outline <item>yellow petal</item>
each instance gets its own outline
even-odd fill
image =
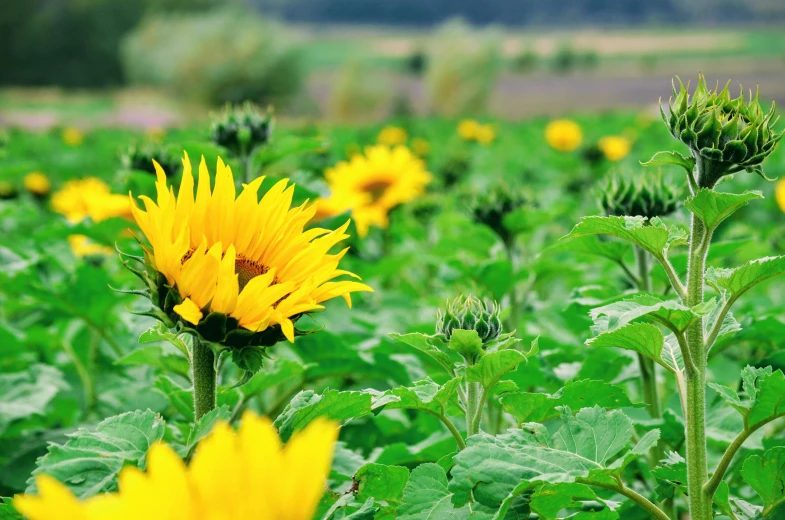
[[[185,320],[195,325],[202,319],[203,315],[200,309],[190,298],[185,298],[181,304],[174,306],[173,310]]]

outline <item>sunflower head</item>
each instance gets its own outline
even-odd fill
[[[121,162],[126,169],[143,171],[152,174],[156,173],[153,161],[160,164],[167,176],[174,176],[181,168],[181,162],[171,149],[153,141],[140,144],[136,143],[129,145],[121,154]]]
[[[617,162],[623,159],[629,154],[631,147],[631,141],[623,136],[610,135],[612,136],[605,136],[599,139],[597,146],[607,160],[613,162]]]
[[[661,110],[662,118],[673,136],[688,146],[699,167],[699,177],[696,181],[700,187],[712,188],[723,176],[742,170],[753,172],[763,176],[761,163],[773,150],[785,132],[776,132],[773,128],[778,119],[773,106],[767,114],[762,108],[757,90],[754,96],[750,93],[749,99],[745,98],[743,90],[737,98],[732,98],[729,92],[730,81],[721,91],[718,86],[713,90],[708,89],[704,75],[700,75],[694,92],[690,95],[689,84],[685,87],[680,80],[678,92],[673,84],[673,96],[669,102],[669,115]]]
[[[575,121],[564,119],[551,121],[546,127],[545,132],[545,137],[548,144],[557,151],[564,152],[571,152],[579,147],[583,139],[581,127]]]
[[[502,182],[489,189],[484,190],[474,195],[470,201],[469,206],[474,220],[489,227],[506,242],[515,235],[506,222],[506,217],[521,208],[531,203],[531,197],[524,190],[512,187]]]
[[[432,178],[430,173],[426,171],[424,162],[403,146],[392,148],[380,145],[366,148],[364,155],[355,155],[348,161],[343,161],[324,172],[330,191],[330,197],[319,202],[321,216],[336,215],[350,209],[359,235],[365,236],[371,226],[386,228],[388,224],[388,214],[392,209],[421,195]]]
[[[134,272],[145,281],[146,287],[141,293],[149,298],[153,305],[149,313],[170,326],[197,334],[218,348],[238,349],[268,347],[284,339],[291,341],[300,333],[293,325],[302,315],[323,310],[322,302],[341,295],[351,306],[351,292],[373,290],[368,286],[351,279],[358,276],[337,268],[347,249],[331,255],[332,247],[347,238],[348,222],[338,229],[305,228],[317,209],[307,203],[291,208],[294,186],[284,179],[272,186],[260,199],[258,194],[264,178],[258,178],[244,186],[237,196],[232,171],[219,157],[214,184],[211,180],[204,158],[199,167],[198,183],[194,181],[191,164],[186,154],[183,161],[183,175],[178,194],[168,185],[164,171],[157,162],[157,201],[141,196],[145,209],[132,205],[134,218],[149,242],[144,248],[144,257],[125,257],[142,264]]]
[[[213,142],[227,149],[236,156],[245,156],[258,147],[267,144],[270,140],[273,127],[273,121],[270,111],[264,114],[260,113],[257,107],[251,103],[246,103],[240,107],[227,105],[223,112],[213,120],[211,130]]]
[[[408,139],[408,133],[404,128],[397,126],[385,126],[379,133],[377,137],[377,143],[386,146],[393,146],[402,145],[406,143]]]
[[[674,212],[677,208],[680,197],[679,189],[665,180],[661,174],[629,176],[617,172],[608,176],[598,191],[598,199],[600,206],[607,215],[620,216],[644,216],[650,219],[654,217],[664,217]]]
[[[75,147],[81,145],[84,140],[84,133],[77,128],[73,127],[69,127],[62,130],[61,135],[63,142],[69,146]]]
[[[43,173],[35,171],[26,175],[24,179],[24,186],[26,190],[36,198],[43,198],[47,196],[51,189],[51,183],[48,177]]]

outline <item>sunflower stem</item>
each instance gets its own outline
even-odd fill
[[[217,374],[215,368],[215,355],[210,345],[206,342],[198,338],[194,338],[193,344],[192,361],[194,405],[195,421],[197,421],[207,413],[216,408],[216,386]]]

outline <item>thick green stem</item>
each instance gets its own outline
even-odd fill
[[[661,417],[661,410],[656,375],[655,364],[653,360],[639,354],[638,358],[641,375],[643,394],[649,412],[652,418],[656,419]],[[641,248],[637,247],[635,249],[638,272],[637,280],[639,290],[646,292],[651,292],[652,288],[649,273],[648,253]]]
[[[692,363],[685,362],[686,400],[685,408],[687,477],[690,514],[691,520],[711,520],[712,516],[711,500],[703,490],[708,478],[706,439],[706,369],[707,357],[704,342],[703,319],[697,319],[686,331],[687,346]],[[687,281],[687,306],[692,307],[703,302],[705,262],[711,236],[701,220],[693,214],[692,220]]]
[[[195,337],[193,342],[192,363],[194,404],[195,420],[199,420],[204,415],[216,407],[216,384],[217,374],[215,368],[215,355],[209,344]]]
[[[468,383],[467,394],[466,413],[467,437],[478,433],[479,429],[479,422],[475,420],[479,403],[479,391],[480,393],[479,383]]]
[[[466,447],[465,441],[458,430],[450,419],[444,415],[440,415],[432,412],[427,412],[438,418],[448,429],[453,436],[455,440],[458,447],[459,451],[465,449]]]

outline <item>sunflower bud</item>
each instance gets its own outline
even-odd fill
[[[173,153],[168,148],[154,142],[150,142],[142,144],[131,144],[121,154],[121,161],[125,169],[143,171],[148,173],[155,174],[156,172],[153,161],[156,161],[163,169],[167,177],[174,175],[181,169],[182,163],[177,154]]]
[[[227,106],[223,113],[213,120],[211,130],[213,142],[229,150],[236,156],[245,156],[256,148],[267,144],[270,140],[273,126],[270,112],[261,115],[256,106],[249,102],[240,107]]]
[[[506,217],[522,207],[530,203],[530,197],[523,191],[504,184],[497,185],[474,196],[469,205],[474,220],[489,227],[505,242],[513,238],[514,234],[505,221]]]
[[[704,76],[700,74],[697,87],[690,98],[689,83],[686,88],[679,80],[679,92],[673,85],[673,96],[669,102],[670,114],[666,115],[661,109],[663,119],[674,137],[687,145],[696,161],[698,174],[696,181],[699,187],[712,188],[722,177],[743,170],[754,172],[765,178],[760,164],[773,151],[784,132],[776,133],[773,128],[778,119],[775,115],[774,103],[768,113],[764,113],[759,101],[758,91],[746,101],[742,90],[738,98],[732,99],[729,92],[730,81],[720,92],[718,88],[708,90]]]
[[[608,176],[598,190],[597,195],[599,205],[606,214],[614,216],[644,216],[648,218],[667,216],[676,210],[679,199],[679,189],[664,180],[661,174],[631,177],[632,176],[615,173]]]
[[[500,317],[500,308],[496,302],[490,303],[479,299],[473,296],[460,296],[451,301],[448,301],[445,310],[438,309],[436,331],[444,336],[449,342],[455,330],[472,330],[476,331],[483,344],[490,342],[498,338],[502,331],[502,325]]]
[[[17,188],[12,183],[8,181],[0,180],[0,200],[11,200],[17,198],[18,192]]]

